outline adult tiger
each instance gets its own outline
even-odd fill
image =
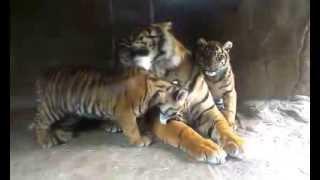
[[[205,79],[207,83],[212,95],[214,99],[223,99],[221,111],[224,115],[229,123],[230,126],[235,127],[236,104],[237,102],[237,94],[235,89],[234,76],[231,65],[229,53],[232,47],[232,42],[228,41],[223,44],[217,41],[207,41],[203,38],[198,39],[196,47],[193,53],[195,54],[195,59],[198,63],[205,75]]]
[[[183,111],[183,118],[186,123],[190,125],[201,134],[217,140],[219,145],[231,156],[239,156],[242,151],[242,146],[244,142],[242,138],[235,134],[224,117],[215,104],[211,94],[200,69],[195,61],[193,60],[192,55],[170,32],[171,26],[171,22],[153,24],[145,28],[138,32],[132,34],[127,38],[119,42],[118,49],[119,62],[124,66],[138,66],[152,72],[157,76],[165,79],[169,81],[175,81],[180,85],[186,87],[189,91],[189,95],[187,100],[188,105]],[[170,123],[163,127],[159,122],[159,114],[154,113],[153,120],[153,132],[162,140],[168,141],[168,138],[176,138],[179,134],[172,131],[178,132],[181,130],[172,128]],[[224,155],[216,150],[212,150],[218,152],[212,157],[207,157],[201,160],[217,159],[216,163],[222,163],[225,159]],[[167,137],[173,132],[174,136]],[[194,146],[202,146],[195,143]],[[192,141],[192,139],[189,135],[189,140]]]
[[[125,73],[121,75],[111,75],[97,69],[88,67],[65,67],[63,68],[50,70],[36,82],[39,103],[37,107],[37,113],[32,126],[35,132],[38,143],[44,148],[68,141],[72,136],[71,132],[67,132],[62,129],[56,128],[52,128],[54,124],[61,120],[68,115],[75,115],[81,117],[93,117],[104,120],[115,120],[119,124],[125,135],[129,138],[129,143],[141,146],[149,145],[151,141],[147,136],[141,136],[136,120],[137,117],[143,114],[151,107],[158,106],[162,112],[166,112],[170,116],[176,114],[184,105],[188,92],[175,85],[160,79],[145,71],[131,68]]]

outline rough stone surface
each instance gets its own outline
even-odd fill
[[[44,179],[51,180],[71,180],[92,179],[96,180],[105,179],[117,179],[121,180],[132,179],[192,179],[235,180],[256,180],[285,179],[298,180],[310,178],[310,125],[309,121],[310,117],[310,105],[308,97],[298,97],[290,100],[249,101],[244,103],[240,116],[242,126],[239,130],[240,134],[246,138],[246,152],[244,160],[228,159],[225,164],[217,166],[197,162],[189,158],[182,151],[156,141],[150,147],[140,148],[129,146],[123,134],[107,134],[101,131],[83,132],[80,136],[69,143],[55,148],[44,150],[40,149],[32,138],[32,134],[26,129],[33,116],[33,110],[27,109],[22,109],[12,112],[11,116],[10,155],[10,175],[13,180],[40,180]],[[294,113],[288,113],[288,110],[299,112],[298,118]]]

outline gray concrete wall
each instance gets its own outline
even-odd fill
[[[112,10],[110,11],[110,0],[71,0],[67,1],[31,0],[26,3],[16,0],[11,0],[11,85],[12,93],[16,100],[23,97],[33,98],[33,81],[40,72],[47,67],[62,64],[93,64],[97,66],[110,66],[111,52],[111,38],[116,39],[131,31],[135,27],[153,22],[169,20],[174,23],[174,34],[187,46],[191,49],[198,36],[223,41],[230,40],[234,42],[234,47],[232,51],[232,62],[236,76],[236,83],[240,99],[289,96],[294,94],[309,95],[310,80],[310,29],[309,0],[196,0],[180,0],[170,1],[148,0],[113,0]],[[114,24],[110,22],[111,11],[113,16]]]

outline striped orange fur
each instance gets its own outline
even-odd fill
[[[190,125],[203,136],[208,136],[213,139],[220,137],[218,141],[219,145],[231,156],[237,156],[242,149],[243,141],[230,127],[227,120],[214,103],[212,95],[207,84],[203,73],[198,65],[194,60],[191,52],[182,45],[173,35],[170,31],[172,24],[169,22],[153,24],[145,28],[138,33],[133,34],[129,37],[119,42],[119,61],[123,66],[140,67],[145,69],[166,80],[175,82],[182,86],[186,87],[189,91],[189,95],[187,100],[188,104],[183,111],[183,120],[186,124]],[[170,128],[171,124],[169,123],[165,126],[155,125],[154,132],[161,139],[169,139],[174,137],[166,138],[171,131],[179,131],[180,126],[174,126],[174,128]],[[218,163],[224,162],[224,158],[223,153],[214,153],[214,156],[203,160],[208,161],[208,159],[219,159]],[[193,146],[200,146],[200,143],[194,143]],[[226,147],[227,144],[233,144],[234,146]],[[193,141],[194,139],[190,137],[187,140]],[[197,160],[202,158],[195,157]],[[157,115],[153,118],[157,119]],[[224,129],[219,131],[219,128]],[[174,141],[167,140],[171,142],[176,142]],[[212,150],[217,152],[217,149]]]
[[[173,114],[179,111],[185,102],[187,92],[175,85],[166,81],[162,80],[143,70],[129,68],[124,74],[108,74],[93,68],[85,67],[65,67],[65,68],[50,70],[43,76],[37,80],[38,103],[37,112],[33,125],[38,143],[44,147],[49,147],[70,140],[70,136],[61,129],[53,130],[52,125],[70,114],[82,117],[93,117],[104,120],[113,120],[120,126],[124,133],[128,138],[130,143],[140,146],[145,146],[150,144],[151,140],[147,137],[141,135],[136,120],[137,117],[142,115],[150,108],[157,106],[163,111],[169,112]]]
[[[195,59],[199,65],[201,69],[205,75],[205,79],[207,83],[212,95],[214,99],[218,99],[222,98],[223,104],[221,110],[228,122],[231,127],[235,128],[235,121],[237,98],[237,94],[235,89],[234,74],[231,67],[229,51],[231,50],[232,46],[232,42],[228,41],[224,44],[216,41],[207,41],[201,37],[197,42],[197,46],[194,53],[195,55]]]

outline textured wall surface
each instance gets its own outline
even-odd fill
[[[110,66],[112,39],[116,40],[138,26],[154,22],[169,20],[174,23],[174,33],[187,47],[191,48],[198,37],[204,37],[221,41],[230,40],[234,42],[234,47],[231,52],[232,62],[236,76],[236,83],[240,99],[268,97],[281,97],[296,94],[309,95],[310,80],[310,29],[309,0],[212,0],[174,0],[170,1],[148,0],[119,0],[111,2],[110,0],[74,0],[66,1],[32,0],[24,4],[17,0],[11,0],[11,7],[11,86],[14,97],[31,96],[34,77],[47,67],[62,64],[92,64],[98,66]]]

